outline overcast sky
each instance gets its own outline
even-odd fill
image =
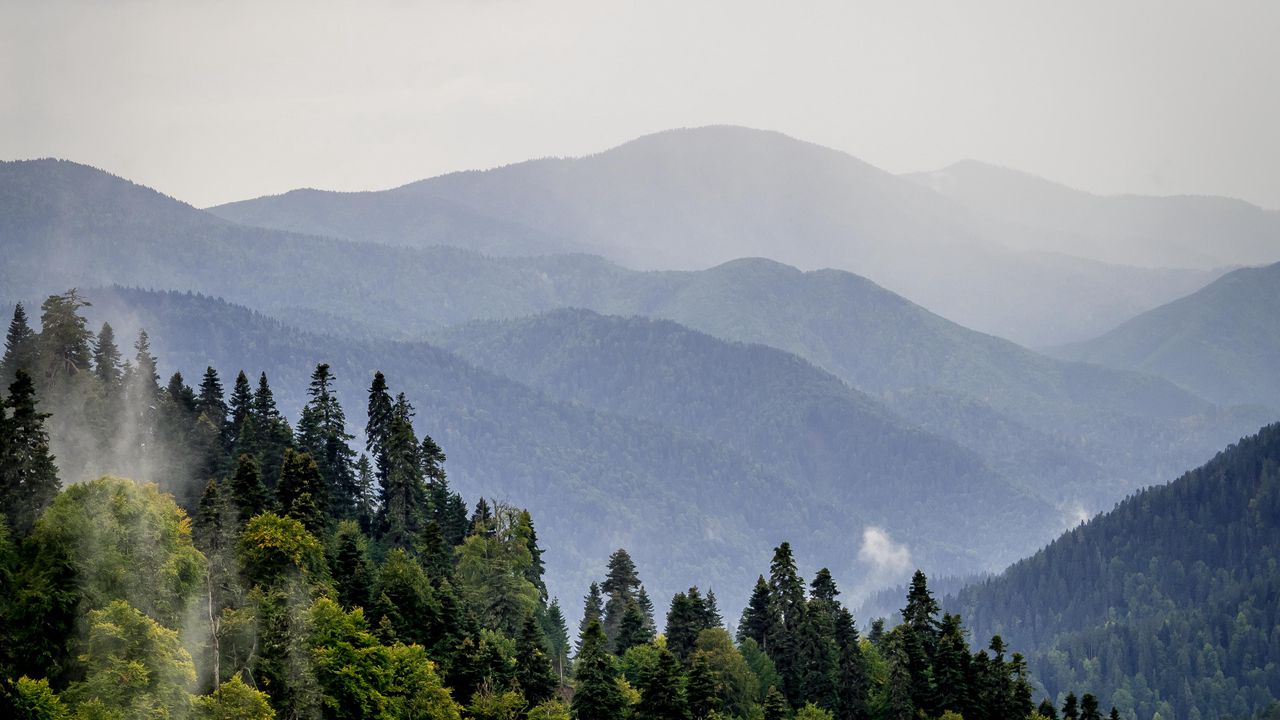
[[[970,156],[1099,192],[1223,194],[1280,209],[1280,2],[1065,2],[809,2],[451,0],[379,2],[84,2],[0,0],[0,159],[60,156],[104,168],[201,206],[305,186],[339,189],[381,189],[452,170],[498,165],[539,156],[585,154],[665,128],[727,123],[772,129],[843,150],[893,172],[933,169]]]

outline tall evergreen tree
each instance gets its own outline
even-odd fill
[[[690,714],[693,720],[704,720],[715,716],[721,710],[721,701],[717,678],[705,653],[697,652],[692,655],[689,662],[686,692]]]
[[[546,645],[542,631],[535,616],[531,613],[526,615],[519,634],[516,638],[516,679],[524,697],[530,704],[537,704],[551,698],[560,684],[546,651]]]
[[[628,602],[620,624],[617,637],[613,643],[615,654],[622,655],[629,649],[636,646],[647,644],[653,640],[653,631],[648,624],[638,601],[632,600]]]
[[[208,418],[221,435],[225,434],[226,429],[228,409],[224,396],[224,389],[217,372],[213,367],[209,365],[204,373],[200,386],[196,404],[196,409],[198,413]]]
[[[411,422],[412,410],[402,395],[394,407],[386,444],[387,462],[387,473],[382,485],[378,521],[382,541],[392,546],[410,548],[423,527],[426,513],[426,491],[422,479],[418,453],[418,445]]]
[[[769,586],[764,577],[759,575],[747,605],[744,609],[740,619],[737,631],[737,638],[739,642],[749,638],[755,641],[759,646],[767,651],[767,639],[770,632],[775,623],[772,613],[772,607],[769,591]]]
[[[1085,693],[1082,697],[1080,703],[1081,710],[1080,715],[1080,720],[1103,720],[1099,708],[1099,703],[1096,697],[1090,693]]]
[[[104,390],[109,393],[117,388],[121,379],[121,354],[116,342],[113,329],[109,323],[104,322],[97,336],[93,346],[93,361],[94,373]]]
[[[271,509],[268,491],[262,481],[257,462],[252,455],[242,454],[238,458],[236,470],[230,481],[229,503],[235,512],[238,524],[243,526],[251,517]]]
[[[580,640],[580,649],[575,665],[576,687],[571,707],[574,720],[616,720],[621,717],[626,702],[618,683],[620,674],[614,658],[605,648],[606,638],[599,620],[591,619],[584,627]]]
[[[609,556],[606,577],[601,586],[605,599],[603,625],[606,635],[609,639],[608,646],[611,652],[620,653],[617,642],[624,614],[629,606],[634,603],[640,586],[640,581],[635,564],[625,549],[618,549]]]
[[[767,651],[773,660],[782,679],[783,694],[796,703],[800,698],[803,670],[799,647],[799,636],[804,623],[807,606],[803,582],[799,575],[789,543],[783,542],[775,550],[770,569],[769,592],[771,603],[770,613],[773,620],[767,639]]]
[[[43,375],[47,379],[65,378],[90,370],[92,358],[90,346],[92,335],[86,327],[86,320],[79,312],[81,308],[90,306],[89,302],[79,295],[75,288],[63,294],[49,296],[41,306],[41,331],[37,337],[37,345]]]
[[[0,411],[0,429],[4,432],[0,446],[0,509],[8,526],[17,538],[24,537],[31,529],[39,515],[58,492],[59,483],[44,424],[49,415],[38,411],[35,386],[30,375],[19,367],[14,381],[10,386],[3,407],[8,409],[7,417]]]
[[[228,401],[229,425],[227,434],[233,441],[239,438],[254,409],[253,391],[245,372],[242,370],[237,373],[234,383],[232,392]]]
[[[840,607],[836,614],[834,638],[839,651],[839,665],[835,684],[836,716],[848,720],[866,720],[868,713],[867,706],[870,686],[865,658],[863,654],[853,616],[846,608]]]
[[[390,435],[392,431],[393,413],[394,404],[384,374],[380,370],[375,374],[368,392],[367,422],[365,432],[366,450],[372,458],[379,483],[385,483],[389,469],[389,453]]]
[[[325,487],[316,462],[308,453],[290,450],[286,450],[281,472],[280,480],[276,490],[277,500],[284,515],[299,520],[312,534],[318,534],[325,524],[326,518],[324,511]]]
[[[641,697],[635,708],[634,717],[638,720],[682,720],[688,716],[689,710],[682,685],[681,666],[677,657],[665,647],[658,647],[656,662],[644,668],[638,679],[637,688]]]
[[[309,400],[299,423],[299,444],[314,457],[325,481],[326,499],[334,516],[345,519],[354,517],[357,492],[354,464],[355,454],[349,444],[353,437],[346,430],[345,414],[333,390],[334,377],[327,363],[320,363],[312,374],[308,392]]]
[[[543,615],[542,624],[552,665],[562,686],[570,670],[569,661],[570,645],[566,621],[557,598],[553,598],[546,611]]]
[[[601,624],[603,616],[603,604],[599,583],[592,582],[589,588],[588,593],[584,598],[584,610],[579,629],[579,652],[581,652],[581,638],[584,637],[592,623]]]
[[[349,609],[357,607],[369,608],[371,590],[373,583],[372,565],[368,553],[367,541],[357,524],[353,521],[342,521],[338,525],[335,535],[335,550],[332,565],[332,572],[337,592],[337,600],[345,607]]]
[[[0,382],[7,386],[15,380],[17,370],[22,369],[32,374],[37,372],[36,364],[38,355],[37,336],[30,326],[23,304],[17,303],[6,334],[4,355],[0,365]]]
[[[1079,720],[1079,716],[1078,697],[1072,692],[1068,692],[1064,700],[1062,711],[1063,720]]]

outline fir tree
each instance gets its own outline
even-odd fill
[[[346,608],[369,607],[371,588],[373,584],[372,569],[368,555],[367,542],[358,525],[352,521],[342,521],[338,525],[335,535],[335,547],[332,572],[336,587],[338,602]]]
[[[279,483],[276,490],[277,500],[284,515],[299,520],[311,533],[316,534],[325,525],[325,515],[323,511],[324,485],[317,463],[308,453],[286,450]]]
[[[1079,720],[1079,712],[1077,696],[1072,692],[1068,692],[1064,700],[1062,711],[1063,720]]]
[[[226,430],[228,408],[224,398],[224,389],[216,370],[209,365],[203,375],[196,404],[196,409],[199,414],[207,417],[222,436]]]
[[[299,424],[299,444],[315,458],[325,483],[325,499],[334,517],[345,519],[354,517],[357,491],[354,467],[355,454],[348,443],[354,437],[346,432],[345,414],[332,388],[334,377],[327,363],[320,363],[312,374],[308,392],[309,400]]]
[[[622,655],[632,647],[649,643],[653,640],[653,632],[648,624],[641,608],[636,600],[630,600],[627,605],[619,626],[618,635],[613,644],[615,654]]]
[[[783,682],[783,694],[790,698],[800,698],[803,671],[799,649],[799,638],[807,606],[803,582],[798,573],[789,543],[783,542],[775,550],[770,569],[769,592],[771,603],[770,612],[773,622],[767,637],[767,652],[774,661]]]
[[[1096,697],[1090,693],[1085,693],[1082,697],[1080,703],[1080,720],[1103,720],[1099,708],[1099,703]]]
[[[689,664],[687,683],[687,697],[690,714],[694,720],[702,720],[713,717],[720,709],[720,694],[716,676],[705,654],[699,652],[692,655]]]
[[[542,631],[533,614],[526,614],[520,633],[516,640],[516,679],[526,700],[531,704],[537,704],[552,697],[559,684],[553,665],[546,652],[546,645]]]
[[[61,295],[50,295],[41,306],[41,331],[37,337],[36,344],[44,376],[49,379],[70,377],[89,370],[91,366],[91,334],[86,327],[86,320],[78,311],[83,307],[91,306],[89,302],[80,296],[75,288]],[[20,325],[16,334],[19,338],[22,334]],[[11,322],[10,333],[14,333],[14,327]]]
[[[228,401],[229,420],[228,437],[234,440],[240,437],[254,410],[254,400],[252,388],[245,373],[242,369],[236,376],[231,395]]]
[[[238,459],[236,469],[230,483],[230,504],[236,514],[237,522],[241,527],[253,516],[271,509],[269,505],[270,499],[267,489],[263,483],[257,462],[253,457],[247,454],[241,454]]]
[[[15,379],[17,370],[22,369],[31,374],[37,372],[36,366],[38,349],[36,335],[29,325],[28,319],[22,303],[17,303],[6,336],[4,357],[0,364],[0,382],[8,385]]]
[[[615,660],[605,649],[606,638],[599,620],[592,618],[584,627],[580,640],[580,649],[575,665],[576,687],[571,706],[574,720],[615,720],[620,717],[625,706],[625,701],[618,683],[619,675]],[[595,590],[598,599],[598,586]]]
[[[8,526],[17,538],[24,537],[31,529],[36,519],[58,492],[59,483],[44,424],[49,415],[38,411],[35,387],[30,375],[19,367],[2,407],[8,410],[7,417],[0,411],[0,429],[4,430],[0,448],[0,509]]]
[[[592,623],[600,624],[603,616],[603,604],[599,584],[594,582],[589,587],[588,593],[584,598],[584,611],[579,630],[579,652],[581,652],[581,638],[584,637]]]
[[[94,343],[92,357],[95,376],[106,392],[111,393],[117,388],[121,380],[121,354],[116,343],[113,329],[109,323],[104,322]]]
[[[737,632],[737,638],[739,642],[750,638],[767,651],[767,637],[775,622],[773,616],[768,584],[760,574],[746,607],[742,613]]]
[[[656,662],[644,669],[638,678],[637,689],[641,695],[634,712],[634,717],[638,720],[681,720],[689,715],[689,710],[681,683],[681,665],[675,655],[665,648],[658,647]]]
[[[869,691],[869,683],[866,662],[863,654],[853,616],[846,608],[840,607],[836,613],[834,626],[834,637],[839,653],[838,669],[835,684],[835,716],[849,720],[864,720],[868,717],[867,706]]]
[[[1037,709],[1037,713],[1046,720],[1058,720],[1058,712],[1052,701],[1047,698],[1043,698]]]
[[[366,450],[372,458],[379,482],[385,483],[389,469],[389,446],[393,417],[393,401],[384,374],[379,370],[375,374],[368,392],[367,422],[365,432]]]
[[[562,686],[569,671],[569,657],[570,647],[567,624],[557,598],[553,598],[543,618],[542,624],[552,664]]]
[[[418,447],[411,422],[411,409],[406,402],[398,402],[394,407],[386,445],[387,461],[387,472],[381,488],[381,500],[378,513],[378,525],[383,542],[396,547],[409,548],[417,537],[425,519],[426,493],[418,460]]]
[[[770,686],[766,694],[762,707],[762,714],[763,720],[788,720],[790,709],[786,699],[776,686]]]

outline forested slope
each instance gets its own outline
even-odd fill
[[[1280,697],[1280,425],[1271,425],[1221,452],[1210,462],[1171,483],[1140,492],[1108,512],[1072,530],[1035,555],[1016,564],[1000,576],[965,589],[944,604],[970,618],[977,637],[999,632],[1012,646],[1028,649],[1031,672],[1053,696],[1086,686],[1100,690],[1100,698],[1140,717],[1248,717]]]

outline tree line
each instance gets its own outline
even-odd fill
[[[162,387],[146,333],[140,333],[132,360],[123,361],[109,324],[92,334],[79,311],[87,302],[72,290],[42,304],[40,332],[32,331],[21,305],[15,309],[0,370],[10,380],[0,419],[0,676],[0,711],[17,718],[382,718],[774,720],[1059,717],[1051,703],[1035,707],[1024,661],[998,638],[973,654],[959,616],[941,615],[923,573],[914,578],[899,626],[860,634],[830,572],[822,569],[806,588],[787,542],[776,547],[767,578],[762,574],[732,636],[712,591],[693,586],[671,598],[660,634],[653,604],[627,551],[612,553],[605,578],[588,589],[576,641],[571,644],[564,614],[543,583],[543,549],[528,511],[482,498],[471,507],[449,486],[444,450],[415,428],[414,406],[378,371],[368,385],[364,448],[357,451],[328,364],[316,367],[296,426],[278,412],[265,373],[254,384],[240,371],[227,394],[216,369],[207,368],[194,389],[177,372]],[[120,454],[163,481],[147,484],[112,476],[62,485],[50,444],[49,428],[78,433],[74,447]],[[1099,720],[1097,700],[1090,695],[1062,707],[1062,717]]]

